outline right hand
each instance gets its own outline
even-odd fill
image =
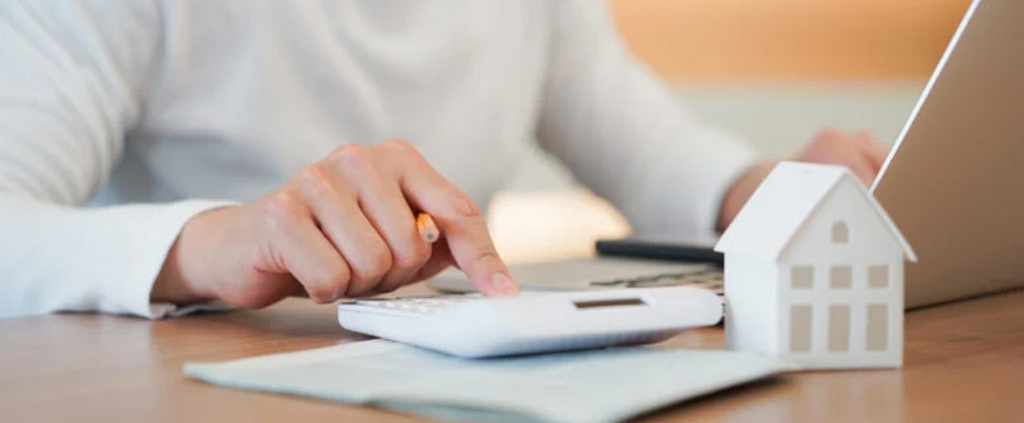
[[[515,294],[518,290],[494,246],[478,207],[462,192],[431,167],[411,145],[402,141],[390,141],[371,146],[345,145],[304,170],[275,191],[251,203],[214,209],[195,216],[186,224],[170,252],[150,295],[153,300],[181,303],[218,299],[237,306],[255,308],[269,305],[289,295],[304,293],[321,304],[343,297],[358,297],[393,291],[401,286],[431,277],[452,264],[464,271],[472,283],[485,295]],[[414,210],[431,214],[444,237],[432,245],[422,240],[417,232]]]

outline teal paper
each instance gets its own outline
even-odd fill
[[[792,369],[787,364],[768,358],[742,352],[667,349],[647,347],[631,347],[518,357],[475,360],[463,359],[381,340],[376,340],[306,351],[209,364],[187,363],[184,368],[186,374],[213,384],[236,388],[311,397],[351,404],[366,404],[438,419],[455,421],[600,423],[621,421],[681,401]]]

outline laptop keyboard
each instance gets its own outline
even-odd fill
[[[592,281],[588,284],[598,287],[639,288],[673,286],[689,286],[711,290],[719,295],[723,295],[723,273],[717,269],[703,269],[695,271],[649,275],[631,278]]]

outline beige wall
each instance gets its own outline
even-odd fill
[[[968,5],[970,0],[610,0],[619,27],[632,51],[668,79],[731,80],[884,79],[926,77],[935,65]]]

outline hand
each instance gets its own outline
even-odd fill
[[[296,175],[277,190],[252,203],[216,209],[194,216],[182,229],[151,292],[152,300],[182,303],[216,299],[242,307],[264,307],[292,294],[304,293],[321,304],[343,297],[357,297],[392,291],[404,285],[431,277],[453,263],[466,273],[473,284],[486,295],[514,294],[518,290],[494,247],[479,209],[467,196],[433,169],[413,147],[403,141],[391,141],[368,147],[345,145]],[[421,239],[416,228],[414,210],[431,214],[444,236],[432,245]]]
[[[870,185],[880,170],[889,151],[879,143],[875,137],[866,131],[862,131],[852,135],[847,135],[834,128],[828,128],[818,133],[812,141],[791,160],[805,162],[846,166],[852,173],[866,185]]]
[[[871,183],[880,170],[887,155],[887,151],[870,133],[860,132],[854,135],[847,135],[835,129],[829,128],[818,133],[812,141],[792,159],[796,161],[846,166],[854,175],[866,185]],[[719,232],[723,232],[733,220],[748,199],[776,165],[777,161],[765,161],[757,164],[750,169],[731,186],[723,200],[720,210],[717,228]]]

